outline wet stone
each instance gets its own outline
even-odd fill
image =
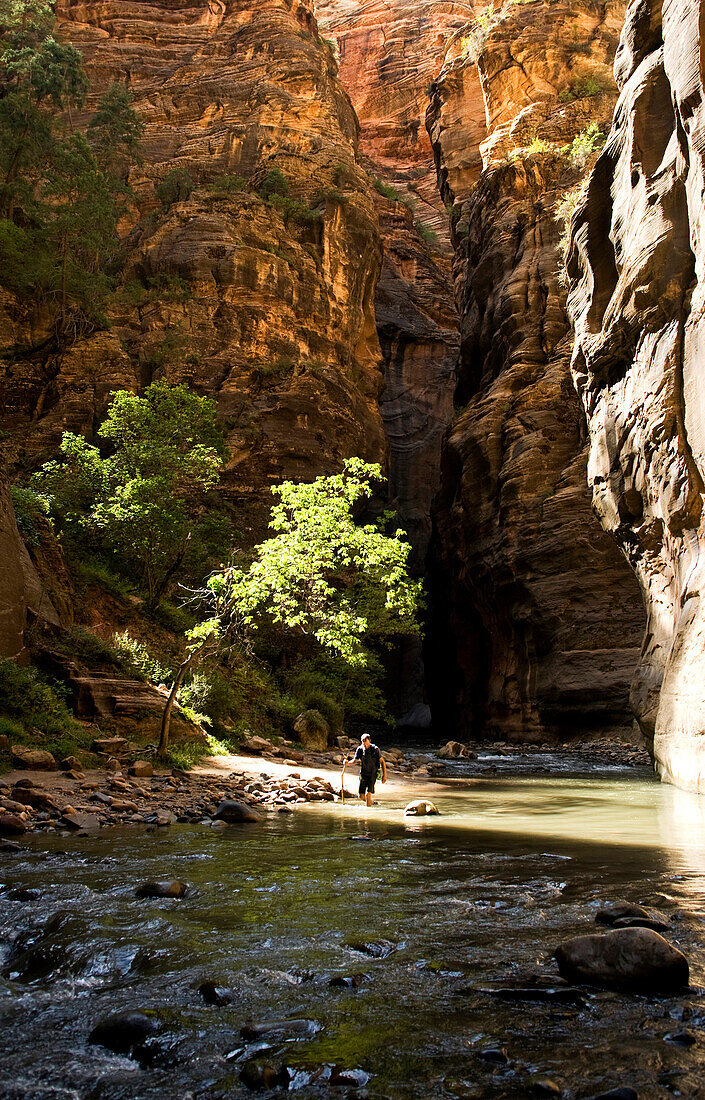
[[[367,942],[363,941],[356,941],[348,944],[349,949],[378,959],[385,959],[392,955],[397,949],[397,945],[388,940],[380,940]]]
[[[665,992],[686,986],[689,979],[689,966],[686,957],[655,931],[643,928],[627,928],[594,935],[577,936],[563,942],[554,953],[561,976],[569,981],[619,990],[650,992]]]
[[[147,882],[141,885],[135,890],[135,896],[139,898],[182,898],[186,896],[189,888],[187,883],[179,880],[166,880],[162,881]]]
[[[271,1040],[277,1038],[310,1038],[316,1035],[322,1028],[320,1024],[313,1020],[302,1018],[270,1021],[258,1024],[246,1024],[240,1030],[240,1035],[247,1040],[256,1040],[264,1038]]]
[[[652,919],[651,913],[641,905],[625,902],[610,902],[605,904],[596,912],[595,919],[595,923],[611,926],[620,920],[641,918],[642,919]]]
[[[27,827],[25,821],[16,814],[6,814],[0,814],[0,836],[4,837],[22,835],[26,832]]]
[[[256,823],[262,820],[261,815],[244,803],[232,800],[226,799],[219,804],[214,815],[214,820],[220,820],[230,823]]]
[[[619,1087],[599,1094],[593,1097],[592,1100],[639,1100],[639,1096],[636,1090],[630,1087]]]
[[[157,1021],[152,1017],[140,1011],[117,1013],[101,1021],[94,1027],[87,1040],[90,1044],[102,1046],[118,1054],[133,1054],[135,1049],[157,1033],[159,1029]]]
[[[685,1047],[693,1046],[698,1041],[696,1036],[690,1029],[668,1034],[664,1037],[666,1041]]]
[[[222,1007],[233,1002],[233,995],[230,990],[217,986],[213,981],[204,981],[198,988],[198,992],[206,1005]]]
[[[509,1060],[505,1050],[498,1046],[487,1046],[477,1051],[477,1055],[482,1061],[493,1064],[500,1065],[507,1065]]]

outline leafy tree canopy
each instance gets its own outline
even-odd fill
[[[58,459],[45,464],[33,477],[33,487],[46,497],[61,529],[73,545],[87,544],[111,550],[124,567],[142,580],[149,606],[155,607],[184,562],[190,541],[198,541],[199,529],[207,520],[202,516],[205,493],[218,483],[226,451],[223,436],[215,421],[216,407],[210,399],[199,396],[185,386],[154,382],[139,396],[124,390],[115,393],[98,435],[112,451],[107,457],[82,437],[68,431],[63,436]]]
[[[374,483],[383,480],[380,466],[349,458],[342,473],[300,484],[286,482],[272,489],[279,502],[273,507],[269,527],[275,534],[256,548],[254,560],[248,569],[233,567],[211,578],[209,586],[224,615],[228,615],[247,629],[256,629],[264,620],[313,637],[325,650],[343,659],[349,667],[366,667],[371,661],[370,643],[396,635],[418,633],[417,612],[421,596],[421,583],[411,579],[406,568],[410,549],[401,529],[388,536],[378,525],[357,523],[355,509],[372,495]]]

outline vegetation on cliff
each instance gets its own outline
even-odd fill
[[[0,9],[0,268],[2,285],[31,298],[48,313],[55,340],[104,324],[103,308],[119,258],[118,218],[130,191],[125,178],[130,161],[135,157],[142,129],[125,87],[113,86],[103,95],[85,133],[74,129],[71,113],[84,105],[88,86],[79,51],[56,39],[53,7],[44,0],[5,0]]]

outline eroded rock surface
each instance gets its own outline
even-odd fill
[[[705,96],[702,66],[705,7],[690,0],[635,0],[629,6],[614,69],[621,91],[608,141],[592,175],[585,201],[574,220],[568,269],[571,283],[570,308],[576,331],[573,373],[587,415],[590,447],[588,474],[594,506],[604,528],[613,534],[636,572],[646,604],[647,624],[632,698],[643,732],[653,743],[657,767],[664,779],[685,787],[705,791],[705,612],[701,593],[705,577],[703,510],[705,455],[705,400],[703,386],[703,356],[705,352],[704,203]]]
[[[433,635],[434,716],[455,728],[459,736],[498,736],[518,740],[630,726],[629,682],[637,661],[643,618],[640,596],[623,559],[599,529],[584,485],[587,454],[584,418],[570,379],[571,333],[558,274],[562,261],[557,203],[585,176],[591,156],[577,156],[571,144],[593,121],[605,128],[617,93],[609,72],[625,5],[617,1],[603,5],[538,2],[509,8],[473,39],[478,65],[471,49],[449,59],[435,86],[429,116],[444,197],[453,202],[456,294],[461,314],[461,357],[456,395],[457,415],[445,446],[435,545],[437,627]],[[479,143],[483,118],[476,93],[478,70],[489,129]],[[468,148],[484,157],[484,171],[476,184]]]

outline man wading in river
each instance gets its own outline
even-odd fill
[[[375,789],[375,783],[381,766],[382,783],[386,783],[387,778],[386,763],[377,746],[372,743],[369,733],[363,733],[361,740],[361,744],[357,749],[353,757],[344,761],[343,770],[343,783],[345,767],[359,761],[360,766],[359,798],[364,801],[369,808],[373,805],[372,796]]]

